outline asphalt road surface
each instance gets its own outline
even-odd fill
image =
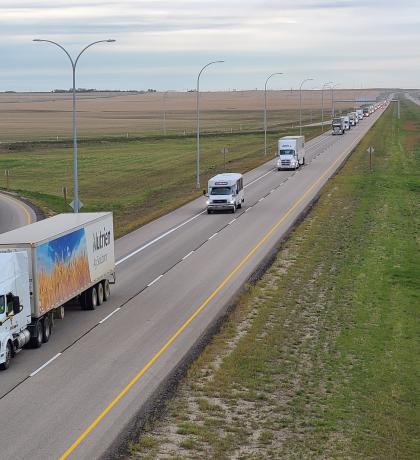
[[[0,233],[3,233],[36,221],[36,216],[32,209],[21,201],[8,194],[0,193]],[[1,387],[1,380],[0,385]]]
[[[328,132],[306,144],[307,164],[298,171],[276,171],[274,159],[245,175],[245,206],[235,214],[230,213],[206,215],[204,198],[198,199],[116,241],[117,281],[110,300],[93,312],[81,311],[76,305],[66,308],[66,319],[57,322],[51,341],[38,350],[25,350],[14,358],[9,370],[0,374],[0,412],[4,421],[0,436],[0,459],[48,459],[52,458],[93,459],[102,457],[144,407],[149,398],[189,354],[208,328],[225,310],[232,298],[287,231],[383,111],[379,110],[343,136],[333,136]]]

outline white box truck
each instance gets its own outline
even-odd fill
[[[305,140],[304,136],[286,136],[278,140],[277,168],[279,172],[281,170],[292,169],[296,170],[301,165],[305,165]]]
[[[242,174],[236,173],[223,173],[215,176],[208,181],[207,206],[207,211],[210,215],[213,211],[224,210],[229,210],[233,213],[235,213],[237,208],[241,208],[244,201],[244,195],[243,178]]]
[[[357,108],[356,113],[360,122],[361,119],[362,121],[364,116],[363,113],[363,109],[358,109]]]
[[[79,299],[82,309],[91,310],[110,297],[110,284],[115,282],[114,238],[112,213],[79,213],[77,214],[62,214],[4,233],[0,235],[0,369],[7,369],[13,356],[27,344],[37,348],[49,340],[55,318],[64,318],[64,304],[72,299]]]
[[[343,116],[340,118],[342,118],[344,126],[345,131],[350,130],[350,120],[348,116]]]

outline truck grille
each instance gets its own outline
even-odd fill
[[[290,167],[291,165],[291,161],[289,160],[281,160],[281,166],[284,167]]]
[[[213,203],[218,204],[228,203],[227,202],[227,200],[226,199],[223,199],[219,200],[213,200]]]

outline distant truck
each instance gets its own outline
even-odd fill
[[[357,109],[356,112],[357,115],[360,122],[362,120],[364,116],[363,113],[363,109]]]
[[[356,126],[357,122],[358,122],[355,112],[350,112],[346,115],[349,117],[349,122],[351,126]]]
[[[334,117],[332,121],[332,134],[335,135],[343,135],[345,132],[344,121],[342,117]]]
[[[12,357],[26,345],[38,348],[49,339],[55,319],[64,319],[64,304],[72,299],[79,299],[82,309],[91,310],[110,297],[110,284],[115,282],[114,238],[112,213],[80,213],[78,214],[61,214],[0,235],[0,370],[8,369]]]
[[[222,210],[229,210],[233,213],[235,213],[237,208],[241,208],[244,201],[244,195],[243,178],[242,174],[236,173],[223,173],[215,176],[208,181],[207,206],[207,213],[210,214],[215,211]]]
[[[345,131],[350,130],[350,120],[348,116],[342,116],[341,118],[343,119],[344,127]]]
[[[296,170],[300,166],[305,164],[305,140],[304,136],[287,136],[279,139],[278,144],[277,167],[278,171],[282,170],[291,169]]]

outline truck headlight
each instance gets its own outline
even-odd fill
[[[211,202],[211,200],[207,200],[206,203],[208,206]]]

